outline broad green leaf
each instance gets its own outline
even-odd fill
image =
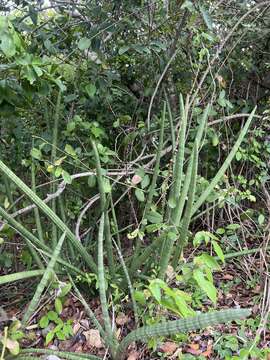
[[[78,156],[77,155],[75,151],[71,145],[67,144],[65,146],[65,152],[74,157]]]
[[[58,319],[58,314],[54,311],[49,311],[47,315],[47,316],[50,321],[54,321]]]
[[[212,138],[212,144],[215,148],[219,143],[219,138],[217,134],[214,134]]]
[[[146,228],[145,227],[147,233],[152,233],[157,231],[161,229],[163,225],[164,224],[149,224],[151,225],[147,225]]]
[[[194,258],[194,263],[198,264],[202,264],[207,266],[212,271],[216,270],[220,270],[220,267],[218,263],[215,258],[210,255],[206,253],[204,253]]]
[[[111,191],[111,187],[109,179],[105,178],[103,178],[103,184],[104,192],[106,193],[110,193]]]
[[[9,338],[7,338],[6,341],[3,339],[1,340],[3,344],[5,342],[6,347],[10,352],[11,354],[15,356],[19,354],[20,350],[19,342],[15,340],[13,340]]]
[[[130,48],[130,46],[125,46],[121,47],[118,51],[118,54],[121,55],[128,51]]]
[[[167,286],[165,282],[159,279],[155,279],[151,281],[148,287],[152,294],[155,299],[159,302],[161,301],[161,289],[162,289]]]
[[[163,220],[162,215],[155,211],[151,211],[146,214],[146,219],[150,222],[154,224],[162,223]]]
[[[55,301],[55,308],[56,312],[60,315],[61,314],[63,309],[62,302],[59,298],[56,298]]]
[[[196,281],[198,285],[207,295],[214,304],[216,304],[217,298],[217,291],[215,287],[211,282],[206,279],[202,271],[198,269],[195,269],[193,272],[193,277]]]
[[[46,346],[53,340],[54,336],[55,335],[53,331],[51,331],[46,335],[46,339],[45,342]]]
[[[142,189],[145,189],[150,183],[150,179],[149,175],[147,175],[143,176],[143,178],[141,184]]]
[[[143,202],[145,201],[145,198],[144,191],[138,188],[136,188],[135,191],[135,195],[138,200],[138,201]]]
[[[223,228],[218,228],[216,231],[217,234],[221,235],[225,233],[225,229]]]
[[[238,151],[235,156],[237,161],[240,161],[242,159],[242,155],[240,151]]]
[[[65,333],[61,330],[60,330],[56,332],[56,335],[58,339],[62,341],[66,339]]]
[[[142,305],[145,305],[146,303],[146,299],[145,294],[141,291],[134,291],[134,297],[136,301]]]
[[[60,292],[59,297],[63,297],[67,295],[70,291],[72,287],[71,283],[67,283],[65,286],[61,287],[61,291]]]
[[[180,295],[176,295],[174,298],[174,300],[177,306],[180,313],[183,317],[192,316],[196,315],[195,314],[195,313],[192,309],[187,303],[185,299],[181,296]]]
[[[205,244],[208,244],[210,240],[210,239],[217,240],[218,240],[216,236],[211,233],[207,231],[200,231],[196,233],[193,240],[193,244],[194,246],[198,246],[203,242],[205,242]]]
[[[78,43],[78,47],[81,51],[85,50],[89,48],[91,44],[91,40],[87,38],[83,37]]]
[[[15,55],[16,51],[16,49],[14,41],[12,36],[8,33],[4,33],[1,35],[0,42],[0,48],[7,57],[11,57]]]
[[[72,179],[70,175],[67,171],[63,170],[62,173],[63,181],[64,179],[65,183],[70,184],[72,183]]]
[[[76,123],[73,121],[72,121],[68,123],[67,126],[67,131],[72,132],[76,127]]]
[[[258,222],[260,226],[261,225],[264,223],[265,219],[264,215],[262,214],[260,214],[258,218]]]
[[[58,177],[62,175],[63,170],[62,167],[59,166],[55,169],[54,176],[58,178]]]
[[[92,188],[96,186],[96,176],[94,175],[90,175],[88,178],[88,185],[91,189]]]
[[[96,92],[96,86],[93,84],[89,84],[85,86],[85,90],[90,98],[94,97],[94,96]]]
[[[39,321],[39,326],[42,328],[46,328],[49,324],[49,320],[48,316],[44,315],[44,317],[43,315]]]
[[[214,250],[217,255],[224,264],[225,260],[224,254],[220,246],[217,242],[213,240],[212,243]]]
[[[225,229],[234,231],[240,228],[241,226],[238,224],[230,224],[225,227],[227,228]]]
[[[28,65],[23,68],[22,73],[23,77],[27,79],[31,85],[35,82],[37,78],[36,77],[36,73],[34,71],[32,66],[30,65]]]
[[[200,11],[203,17],[205,23],[208,29],[211,30],[213,29],[213,22],[211,17],[208,11],[201,5],[202,6],[199,6]]]
[[[36,148],[32,148],[31,151],[31,156],[36,159],[39,160],[41,160],[42,156],[42,154],[40,150]]]

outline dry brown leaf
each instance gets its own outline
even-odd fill
[[[91,330],[84,331],[83,334],[85,336],[86,340],[88,346],[98,348],[102,348],[103,346],[100,335],[99,331],[94,329],[89,329]]]
[[[200,348],[199,344],[195,343],[191,343],[193,344],[189,344],[188,347],[189,347],[186,351],[189,353],[193,355],[199,355],[201,354],[201,350],[198,349]]]
[[[138,360],[140,356],[140,353],[136,351],[132,351],[128,356],[127,360]]]
[[[182,354],[182,348],[178,348],[170,357],[170,359],[180,359]]]
[[[233,280],[234,277],[230,274],[224,274],[223,277],[224,280]]]
[[[76,335],[80,329],[81,327],[80,323],[76,322],[73,326],[73,331],[74,335]]]
[[[216,75],[216,79],[218,80],[220,86],[224,88],[226,88],[226,82],[224,78],[220,75]]]
[[[189,344],[189,348],[193,349],[194,350],[198,350],[199,348],[199,344],[195,343],[191,343],[193,344]]]
[[[139,184],[142,180],[142,178],[138,175],[134,175],[131,180],[132,184],[135,185]]]
[[[173,278],[174,280],[175,274],[174,268],[170,265],[168,265],[166,272],[166,276],[167,276],[169,281],[171,281]]]
[[[208,349],[200,354],[206,357],[210,357],[212,354],[212,346],[210,343],[207,347],[207,348]]]
[[[160,347],[160,351],[165,352],[163,353],[173,354],[176,350],[178,346],[176,343],[172,342],[168,342],[170,341],[163,343]]]
[[[89,320],[85,319],[81,319],[80,322],[81,326],[85,329],[83,330],[89,330],[90,326],[89,328]]]
[[[115,335],[118,340],[120,339],[122,330],[121,330],[120,326],[119,328],[115,330]]]
[[[117,325],[123,326],[124,325],[130,321],[130,318],[126,315],[123,313],[119,313],[115,320]]]

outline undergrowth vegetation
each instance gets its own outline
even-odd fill
[[[270,129],[269,112],[269,1],[238,1],[234,3],[221,1],[106,1],[15,1],[0,3],[0,116],[1,128],[0,151],[0,285],[5,291],[0,296],[0,359],[33,359],[51,355],[66,359],[193,359],[268,359],[270,295],[269,278],[269,226],[270,204],[269,183]],[[190,340],[195,333],[208,339],[207,348],[202,350]],[[89,346],[74,349],[82,333]],[[84,332],[80,321],[89,319],[90,329]],[[74,345],[60,350],[68,341]]]

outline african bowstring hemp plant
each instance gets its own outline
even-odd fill
[[[22,321],[22,325],[25,326],[37,307],[43,292],[48,283],[50,278],[53,274],[53,270],[57,260],[57,258],[61,250],[66,234],[64,233],[60,238],[56,246],[51,259],[48,264],[47,268],[42,277],[41,280],[38,285],[34,295],[23,317]]]
[[[156,337],[174,335],[178,333],[187,333],[187,332],[219,324],[237,320],[242,319],[250,315],[250,309],[229,309],[221,311],[201,314],[196,316],[172,321],[169,321],[159,324],[141,327],[133,331],[126,336],[120,343],[118,347],[116,355],[115,360],[120,360],[124,359],[125,352],[127,348],[132,342],[137,341],[146,342],[148,338]]]
[[[159,278],[163,279],[172,254],[173,258],[172,264],[174,268],[176,267],[187,239],[188,231],[192,217],[195,213],[204,203],[215,187],[222,178],[225,172],[234,158],[236,153],[248,130],[257,108],[254,108],[240,133],[236,142],[222,165],[215,176],[210,182],[208,186],[200,196],[198,200],[194,201],[194,197],[196,189],[196,184],[198,157],[198,148],[202,146],[202,138],[204,133],[209,112],[210,106],[208,105],[202,115],[193,145],[193,149],[186,173],[186,176],[183,176],[183,169],[185,149],[185,134],[187,125],[188,111],[188,102],[184,107],[184,101],[180,95],[180,111],[182,120],[182,124],[180,128],[178,139],[178,148],[176,153],[172,179],[172,186],[168,203],[169,208],[167,212],[169,215],[167,221],[170,226],[162,244],[160,264]],[[175,243],[175,248],[173,249]]]
[[[70,241],[72,245],[78,252],[84,260],[85,262],[94,273],[97,273],[97,267],[95,262],[93,258],[86,250],[82,244],[78,241],[76,237],[63,221],[58,217],[56,213],[52,211],[52,209],[33,192],[13,171],[0,160],[0,172],[4,173],[19,189],[21,191],[28,196],[33,203],[42,211],[48,216],[61,232],[65,232],[68,240]]]
[[[101,326],[90,309],[89,315],[95,325],[100,331],[102,337],[109,347],[113,360],[123,360],[127,349],[130,344],[135,341],[146,342],[148,338],[174,335],[178,333],[182,333],[215,325],[244,318],[250,315],[250,310],[246,309],[232,309],[196,315],[197,316],[177,320],[164,322],[159,324],[148,326],[142,326],[131,332],[119,343],[116,339],[112,331],[106,296],[103,245],[105,216],[103,211],[101,216],[98,235],[98,276],[100,299],[104,323],[105,325],[105,331]],[[20,356],[24,359],[24,354],[33,354],[37,353],[46,354],[55,354],[59,355],[65,359],[77,360],[82,359],[93,359],[97,360],[101,358],[86,354],[74,354],[67,352],[54,352],[53,350],[41,349],[25,349]],[[53,257],[55,259],[57,254],[60,250],[63,240],[61,237],[58,244]],[[53,259],[49,265],[53,267]],[[78,297],[82,298],[77,289]],[[85,302],[84,307],[89,308]]]
[[[152,178],[149,189],[148,194],[146,201],[146,204],[143,211],[142,222],[144,221],[144,220],[147,216],[152,205],[154,195],[160,170],[161,153],[162,151],[164,139],[164,134],[166,115],[166,102],[164,102],[163,107],[160,124],[159,138],[158,141],[159,141],[156,154],[156,160],[155,164]],[[138,258],[140,254],[141,244],[141,242],[137,237],[136,242],[135,249],[131,265],[130,275],[131,279],[135,271]]]
[[[216,312],[201,314],[194,317],[186,318],[173,321],[168,321],[160,324],[140,327],[128,334],[119,344],[112,332],[106,296],[103,246],[104,228],[104,213],[102,213],[100,221],[98,236],[98,275],[100,298],[101,305],[105,328],[105,334],[109,339],[110,347],[113,360],[119,360],[124,359],[126,350],[130,343],[137,341],[145,342],[149,338],[154,337],[174,335],[180,332],[181,333],[216,325],[222,323],[233,321],[244,318],[250,315],[250,310],[246,309],[232,309]],[[197,153],[197,146],[193,152]]]
[[[100,196],[100,202],[101,212],[105,212],[105,220],[104,227],[105,235],[105,239],[107,254],[108,262],[109,266],[110,274],[114,279],[115,277],[115,268],[113,251],[111,231],[110,230],[110,226],[109,215],[107,210],[107,206],[106,195],[104,187],[104,182],[102,172],[101,164],[99,154],[97,146],[94,140],[92,138],[91,140],[91,144],[93,149],[96,167],[97,178]]]
[[[162,268],[159,273],[159,277],[164,279],[166,269],[169,263],[171,255],[173,257],[173,264],[175,268],[178,263],[179,259],[187,240],[187,231],[192,221],[195,214],[199,209],[203,205],[230,165],[249,128],[256,111],[256,107],[251,112],[244,126],[240,131],[238,138],[224,162],[216,174],[207,187],[198,198],[194,200],[190,212],[191,199],[188,200],[189,194],[196,192],[196,175],[192,180],[192,169],[191,156],[189,161],[185,161],[185,153],[189,150],[186,145],[186,140],[187,136],[185,123],[188,117],[189,106],[187,100],[185,106],[182,98],[180,94],[180,111],[182,120],[182,124],[179,131],[176,154],[172,155],[175,160],[175,164],[173,168],[172,185],[167,206],[166,217],[167,229],[160,233],[158,238],[154,240],[151,244],[142,249],[140,247],[135,251],[129,272],[132,279],[138,270],[147,261],[147,257],[154,252],[157,254],[157,265],[162,264]],[[202,145],[202,140],[206,127],[210,106],[208,104],[201,117],[197,132],[192,147],[194,152],[195,141],[197,142],[198,152]],[[189,162],[185,172],[181,168],[185,162]],[[157,168],[159,172],[159,159],[158,154],[162,149],[158,148],[157,156],[158,164]],[[189,202],[189,217],[185,210]],[[192,183],[193,189],[190,189]],[[168,257],[168,248],[170,255]],[[175,181],[178,177],[178,182]]]
[[[195,316],[177,320],[164,322],[159,324],[141,327],[131,332],[121,341],[119,345],[115,345],[115,347],[111,353],[113,360],[121,360],[125,359],[127,347],[133,342],[138,341],[145,343],[149,338],[174,335],[178,333],[186,333],[190,331],[199,330],[207,327],[238,320],[243,319],[249,316],[251,312],[249,309],[230,309],[221,311],[201,314]],[[74,360],[85,359],[101,360],[101,358],[91,355],[85,354],[79,354],[67,352],[61,352],[45,349],[30,349],[32,348],[22,350],[22,355],[28,353],[55,354],[62,357],[64,359]]]

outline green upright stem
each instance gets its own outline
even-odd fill
[[[56,155],[58,139],[59,118],[60,113],[61,99],[61,95],[62,97],[61,91],[59,91],[57,99],[54,118],[53,133],[52,149],[51,156],[51,162],[52,166],[55,162],[56,160]],[[57,243],[57,227],[53,222],[52,225],[52,243],[53,247],[55,247]],[[51,205],[52,207],[52,211],[56,214],[57,210],[56,205],[56,198],[53,198],[52,201]],[[51,193],[54,193],[56,190],[56,183],[53,181],[51,185]],[[52,176],[52,181],[54,178],[54,176]]]
[[[107,301],[106,296],[105,276],[104,265],[103,241],[104,235],[105,216],[104,211],[101,216],[99,228],[98,239],[98,278],[99,290],[100,300],[103,317],[105,328],[106,334],[109,338],[109,342],[112,343],[115,341],[112,331],[111,323],[109,314]],[[114,345],[110,351],[114,352]]]
[[[24,327],[27,323],[29,319],[35,310],[39,302],[43,292],[53,272],[53,270],[57,260],[57,258],[61,250],[62,245],[64,241],[66,234],[64,233],[59,240],[57,245],[49,262],[46,270],[44,273],[40,282],[38,285],[34,295],[24,315],[22,320],[22,324]]]
[[[164,136],[164,127],[166,115],[166,102],[164,102],[163,110],[162,114],[161,121],[159,136],[159,142],[157,150],[156,160],[152,179],[150,186],[149,191],[147,198],[146,203],[143,214],[143,219],[145,218],[151,207],[155,190],[160,169],[160,164],[161,154],[163,146]],[[134,263],[139,255],[141,246],[141,242],[138,238],[137,240],[133,257],[133,260],[131,265],[132,269],[134,267]]]
[[[191,219],[192,209],[193,204],[195,195],[196,187],[196,182],[198,162],[198,149],[196,139],[195,141],[193,153],[192,169],[191,176],[191,180],[188,194],[188,198],[186,206],[185,212],[180,229],[180,230],[174,256],[173,258],[172,265],[175,269],[178,262],[183,249],[186,242],[186,240]]]
[[[39,209],[36,206],[34,209],[34,213],[36,225],[38,236],[41,242],[45,244],[44,240],[42,227],[40,217]],[[35,165],[34,161],[32,161],[31,168],[32,187],[33,192],[37,193],[36,192],[36,188],[35,171]]]
[[[67,224],[67,220],[65,210],[65,208],[63,196],[59,196],[58,199],[58,205],[60,210],[61,220],[66,224]],[[69,251],[69,255],[70,259],[74,260],[75,258],[74,248],[71,242],[68,242],[67,244]]]
[[[97,178],[98,182],[100,197],[101,212],[105,212],[105,239],[107,254],[110,273],[113,278],[115,277],[115,268],[113,252],[112,239],[110,229],[110,223],[108,213],[106,210],[107,205],[106,202],[106,197],[104,187],[102,171],[99,154],[98,151],[96,144],[94,140],[91,140],[92,148],[93,148],[96,165]]]

